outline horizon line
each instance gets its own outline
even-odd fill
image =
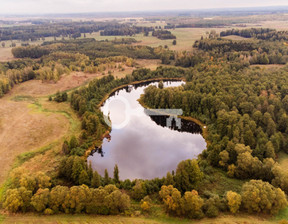
[[[254,6],[240,7],[234,6],[236,7],[207,8],[187,9],[163,9],[153,10],[155,9],[147,10],[131,10],[109,11],[104,11],[82,12],[62,12],[64,13],[59,12],[53,13],[54,12],[38,13],[0,13],[0,16],[49,16],[54,15],[52,16],[61,15],[72,15],[103,14],[108,14],[135,13],[155,13],[176,12],[216,12],[216,11],[220,12],[224,10],[226,11],[228,10],[231,12],[238,10],[257,9],[260,11],[265,9],[267,10],[272,9],[282,11],[288,11],[288,5],[270,5],[268,6]]]

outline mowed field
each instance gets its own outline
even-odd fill
[[[70,117],[73,116],[73,111],[67,103],[58,104],[54,102],[49,102],[47,95],[54,94],[58,90],[62,91],[79,85],[78,80],[72,82],[69,77],[65,77],[56,84],[43,83],[37,80],[29,81],[16,86],[11,91],[11,92],[0,99],[0,140],[1,144],[0,151],[0,161],[1,165],[0,174],[0,184],[2,184],[7,177],[9,170],[11,170],[12,166],[16,162],[16,157],[23,153],[27,153],[40,150],[48,149],[52,148],[52,143],[56,143],[66,135],[67,135],[71,125]],[[77,120],[76,114],[74,116]]]
[[[266,218],[257,217],[246,215],[236,215],[238,216],[225,215],[212,219],[206,218],[199,220],[191,220],[174,218],[166,216],[159,218],[154,219],[142,217],[135,217],[113,216],[104,216],[82,215],[54,215],[50,216],[28,215],[24,215],[21,214],[17,215],[10,215],[2,216],[2,223],[1,222],[1,216],[0,219],[0,224],[40,224],[38,223],[45,224],[96,224],[166,224],[164,223],[171,224],[276,224],[281,223],[282,220],[270,220]]]

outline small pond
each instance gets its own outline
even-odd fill
[[[149,85],[158,85],[158,82],[154,82],[129,86],[117,91],[109,97],[101,108],[102,112],[109,117],[112,123],[112,130],[109,139],[104,139],[101,148],[95,149],[88,158],[88,162],[91,161],[93,169],[98,171],[100,175],[104,176],[104,170],[107,169],[110,177],[113,177],[113,170],[116,163],[119,169],[119,175],[121,180],[128,179],[150,179],[165,176],[168,171],[176,170],[177,164],[183,160],[195,158],[206,148],[206,143],[201,134],[201,128],[196,124],[190,121],[181,120],[181,128],[176,124],[176,120],[172,119],[170,128],[166,126],[168,116],[159,116],[144,109],[137,101],[144,92],[144,89]],[[179,86],[185,83],[181,81],[164,81],[164,88]]]

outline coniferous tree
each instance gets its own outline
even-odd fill
[[[119,170],[117,164],[116,164],[114,168],[114,183],[116,184],[120,183],[119,174]]]
[[[96,188],[100,187],[101,185],[101,180],[100,176],[96,170],[95,172],[94,170],[93,175],[91,182],[91,187]]]

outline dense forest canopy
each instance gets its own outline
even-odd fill
[[[161,47],[134,46],[132,38],[112,41],[97,41],[93,39],[82,39],[45,42],[42,46],[13,48],[14,56],[25,59],[1,64],[0,87],[3,95],[16,83],[39,77],[57,80],[61,75],[70,71],[92,72],[101,70],[106,66],[121,62],[133,67],[133,59],[142,58],[160,58],[168,54],[169,67],[159,67],[153,71],[149,69],[138,69],[121,79],[115,77],[110,74],[68,93],[56,93],[55,101],[59,102],[69,100],[71,107],[80,115],[82,132],[80,136],[73,136],[63,142],[62,149],[63,157],[56,177],[51,178],[41,172],[31,176],[20,169],[16,169],[12,172],[9,188],[6,192],[3,205],[8,210],[14,212],[35,211],[46,214],[61,213],[126,214],[134,210],[129,201],[137,202],[142,212],[149,212],[155,201],[161,203],[167,214],[175,216],[192,218],[215,217],[221,212],[230,212],[234,214],[240,211],[251,213],[275,214],[287,206],[286,194],[288,194],[288,172],[279,165],[276,158],[280,151],[287,153],[288,143],[288,69],[285,65],[288,61],[288,51],[285,39],[279,37],[279,32],[270,29],[260,30],[252,29],[244,32],[250,33],[253,39],[238,41],[221,38],[215,31],[210,32],[209,36],[195,42],[193,52],[173,52]],[[110,130],[100,109],[101,103],[118,87],[140,81],[176,78],[186,80],[186,84],[179,87],[165,88],[149,86],[139,101],[149,108],[175,108],[183,110],[184,116],[196,118],[207,126],[207,149],[202,152],[198,159],[181,161],[173,172],[168,172],[166,177],[149,180],[120,180],[119,175],[120,170],[116,164],[111,178],[107,170],[103,178],[83,159],[87,150],[96,149],[95,141],[101,141]],[[268,69],[252,64],[283,64]],[[223,179],[225,185],[220,192],[215,189]],[[236,31],[227,31],[221,36],[236,34]],[[170,33],[157,32],[165,35]],[[261,38],[267,34],[267,38]]]

